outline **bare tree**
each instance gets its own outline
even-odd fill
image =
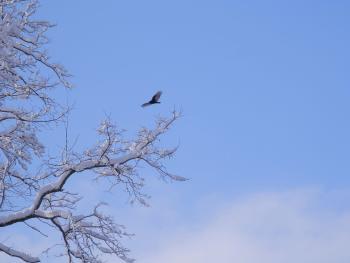
[[[100,262],[101,255],[112,254],[127,262],[133,262],[128,256],[128,251],[121,243],[121,238],[128,235],[122,226],[115,223],[113,219],[101,212],[97,203],[93,211],[82,214],[76,214],[76,208],[82,196],[64,189],[72,176],[80,176],[87,171],[93,172],[95,178],[108,179],[110,186],[122,185],[133,200],[145,204],[145,196],[142,191],[143,179],[138,172],[139,165],[143,163],[153,168],[164,178],[180,181],[186,179],[169,174],[161,161],[173,155],[176,149],[163,149],[158,146],[159,137],[166,132],[179,115],[175,112],[167,119],[158,119],[154,129],[143,128],[133,140],[125,140],[121,131],[117,129],[109,119],[103,121],[97,131],[100,138],[93,146],[80,153],[75,152],[64,147],[65,153],[55,158],[48,158],[45,153],[46,146],[40,140],[39,132],[51,125],[62,123],[69,111],[55,100],[51,92],[55,88],[71,88],[67,71],[60,65],[51,62],[44,48],[47,41],[45,33],[52,26],[49,22],[32,19],[38,4],[36,0],[0,0],[0,179],[0,227],[4,228],[18,224],[23,224],[30,229],[46,236],[45,231],[50,230],[60,235],[63,256],[70,262]],[[26,262],[40,262],[38,255],[30,255],[24,252],[25,248],[7,246],[4,241],[0,239],[0,251],[10,256],[18,258]]]

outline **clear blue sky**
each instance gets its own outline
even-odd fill
[[[150,180],[146,190],[153,196],[155,208],[149,208],[152,215],[161,199],[167,199],[163,205],[174,208],[168,217],[149,215],[149,223],[131,222],[132,232],[142,232],[131,245],[136,247],[136,254],[143,255],[143,227],[152,229],[152,219],[167,233],[181,221],[181,230],[204,224],[202,216],[213,207],[233,202],[241,197],[265,193],[282,193],[299,189],[322,189],[316,206],[325,212],[323,205],[350,212],[349,200],[343,194],[350,187],[350,77],[350,1],[301,0],[287,1],[226,1],[188,0],[166,1],[157,0],[137,1],[43,1],[39,16],[58,24],[50,33],[51,42],[49,49],[53,59],[65,65],[72,74],[75,88],[68,97],[76,105],[71,118],[71,135],[78,135],[81,144],[94,140],[94,128],[107,112],[122,127],[133,133],[141,125],[149,125],[157,114],[167,115],[175,107],[182,110],[184,116],[164,140],[166,144],[180,146],[177,156],[168,163],[171,171],[191,179],[186,183],[165,184]],[[139,106],[157,90],[163,90],[162,104],[145,110]],[[202,204],[212,198],[221,201],[210,202],[210,208]],[[169,225],[167,220],[173,216],[177,217]],[[163,240],[155,234],[154,239]]]
[[[169,164],[179,173],[192,178],[191,189],[203,194],[213,191],[249,191],[253,189],[271,189],[308,184],[315,184],[327,187],[347,186],[350,181],[350,121],[350,79],[348,73],[350,68],[349,1],[130,1],[51,1],[42,3],[41,14],[59,25],[51,31],[51,56],[64,64],[74,76],[73,81],[76,87],[70,99],[75,105],[74,117],[80,126],[94,128],[105,112],[110,113],[121,126],[131,129],[148,124],[156,114],[167,114],[175,107],[183,111],[184,117],[179,121],[170,137],[179,140],[181,146],[177,157]],[[142,109],[138,106],[156,90],[163,90],[162,105],[151,109]],[[76,132],[83,135],[84,129]]]

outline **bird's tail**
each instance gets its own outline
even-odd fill
[[[152,104],[148,102],[143,104],[142,103],[141,107],[146,107]]]

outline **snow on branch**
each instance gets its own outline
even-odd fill
[[[33,257],[25,253],[18,251],[7,246],[1,243],[0,244],[0,251],[1,251],[9,255],[10,256],[19,258],[26,262],[33,263],[40,262],[40,259],[36,257]]]
[[[179,116],[178,112],[174,112],[169,119],[159,119],[154,129],[141,129],[137,137],[129,141],[122,138],[121,133],[108,120],[103,122],[98,130],[101,138],[98,144],[79,155],[75,153],[73,158],[66,160],[62,163],[53,165],[49,163],[44,174],[50,174],[50,176],[41,175],[32,180],[37,180],[36,193],[29,207],[0,216],[0,227],[4,227],[32,219],[46,220],[52,223],[61,234],[66,248],[66,254],[70,260],[78,259],[84,262],[90,262],[100,254],[113,254],[127,262],[133,262],[127,255],[128,251],[120,243],[119,239],[127,234],[121,230],[120,226],[115,224],[111,218],[100,213],[96,209],[90,215],[74,215],[74,208],[80,199],[74,197],[73,193],[63,191],[64,187],[72,176],[84,176],[83,172],[90,170],[94,172],[99,179],[108,178],[111,186],[118,184],[123,185],[131,197],[142,204],[146,204],[145,197],[141,191],[144,179],[138,173],[139,164],[143,162],[158,172],[162,177],[180,181],[187,180],[182,177],[173,175],[166,171],[162,161],[172,156],[177,148],[168,150],[158,148],[157,143],[161,135],[165,133]],[[50,179],[50,183],[40,184],[40,178]]]
[[[16,196],[25,199],[38,189],[39,185],[27,172],[35,158],[41,158],[45,152],[45,147],[38,138],[38,132],[44,125],[58,122],[64,119],[69,109],[60,105],[50,93],[53,88],[58,87],[70,88],[71,86],[68,80],[69,75],[63,66],[51,61],[45,49],[47,41],[45,34],[48,29],[52,26],[49,22],[32,19],[37,9],[38,1],[34,0],[0,0],[0,134],[0,208],[5,209],[16,204],[11,203],[10,196]]]
[[[48,22],[37,20],[33,18],[38,6],[38,0],[0,0],[0,229],[21,223],[31,231],[35,231],[43,237],[47,237],[46,230],[60,235],[63,250],[62,255],[67,257],[69,262],[101,262],[102,255],[114,255],[127,262],[134,262],[128,255],[129,251],[121,243],[121,238],[130,236],[122,225],[116,224],[110,216],[103,214],[98,204],[93,211],[76,214],[82,195],[64,190],[72,177],[81,177],[93,174],[95,179],[106,181],[110,189],[119,184],[128,194],[131,200],[147,206],[147,195],[142,191],[146,179],[140,173],[141,165],[151,168],[163,178],[183,182],[186,178],[169,173],[166,168],[164,161],[172,157],[177,148],[163,148],[159,146],[160,138],[180,116],[175,110],[170,117],[157,119],[154,129],[142,128],[134,139],[125,139],[124,132],[116,127],[110,119],[103,121],[97,131],[99,138],[95,144],[82,152],[77,152],[63,144],[64,154],[56,157],[46,157],[46,146],[41,142],[39,133],[51,124],[62,125],[70,109],[60,105],[52,94],[54,88],[70,88],[69,75],[63,66],[52,62],[45,48],[47,43],[46,32],[52,25]],[[26,262],[40,262],[40,257],[34,257],[1,243],[0,251],[10,256],[19,258]]]

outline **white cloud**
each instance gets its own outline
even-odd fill
[[[257,194],[234,202],[212,215],[208,212],[202,215],[212,218],[203,226],[196,230],[190,230],[194,228],[189,226],[186,232],[168,234],[163,240],[167,240],[161,248],[146,257],[140,258],[138,262],[145,263],[207,263],[211,262],[230,263],[318,263],[346,263],[350,262],[350,206],[346,209],[335,209],[330,205],[323,205],[323,201],[332,202],[325,194],[318,191],[292,191],[283,193]],[[335,197],[333,201],[338,201]]]
[[[139,263],[245,263],[350,263],[350,255],[350,194],[338,190],[331,193],[317,190],[297,190],[274,193],[267,193],[253,194],[226,202],[213,197],[209,197],[202,201],[197,208],[193,208],[190,215],[177,211],[183,200],[178,200],[174,203],[174,197],[153,200],[153,206],[147,209],[134,207],[115,212],[116,219],[126,224],[129,230],[137,234],[132,240],[125,240],[127,246],[132,248],[131,256],[136,258]],[[25,248],[34,255],[39,255],[47,244],[32,235],[24,237],[25,233],[14,230],[13,235],[1,233],[4,240],[8,238],[7,243],[16,247]],[[0,254],[0,262],[22,262]],[[62,262],[63,258],[46,258],[42,256],[43,262]],[[106,257],[106,262],[120,262],[114,258]]]

